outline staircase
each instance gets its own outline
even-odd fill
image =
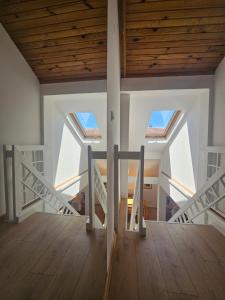
[[[225,166],[223,166],[213,175],[209,179],[206,183],[191,199],[186,205],[177,211],[169,221],[170,222],[187,223],[191,223],[197,218],[209,209],[219,203],[225,199]]]

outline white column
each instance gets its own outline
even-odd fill
[[[120,150],[123,151],[129,151],[129,122],[130,102],[130,95],[128,94],[121,94],[120,111]],[[128,161],[126,160],[121,160],[120,163],[120,192],[121,198],[127,198],[128,196]]]
[[[113,154],[114,144],[120,144],[120,61],[119,38],[118,6],[117,0],[108,0],[107,35],[107,214],[107,267],[109,267],[110,258],[113,244],[114,226],[114,173],[113,169],[114,165],[114,158]]]
[[[5,146],[4,151],[4,173],[5,191],[6,211],[6,213],[8,221],[15,221],[15,217],[14,198],[13,192],[14,188],[13,183],[13,163],[12,150],[12,146]],[[9,156],[9,152],[10,150],[11,154]],[[8,156],[7,154],[8,152]]]
[[[4,170],[4,164],[3,149],[3,145],[0,145],[0,216],[6,214],[6,206],[5,193]]]
[[[214,105],[213,126],[213,145],[216,146],[224,146],[225,144],[225,137],[224,133],[225,125],[225,117],[224,119],[225,111],[225,100],[224,102],[225,94],[225,58],[224,58],[219,65],[216,70],[215,77],[214,101]]]

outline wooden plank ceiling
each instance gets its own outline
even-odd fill
[[[223,57],[225,53],[225,0],[130,0],[126,0],[123,9],[123,38],[123,67],[122,71],[123,77],[151,76],[174,75],[201,74],[213,73]]]
[[[0,21],[3,25],[26,59],[38,77],[41,82],[50,82],[105,78],[106,76],[106,48],[107,0],[30,0],[0,0]]]
[[[204,74],[213,73],[225,53],[225,0],[119,0],[121,20],[121,65],[122,77],[135,77],[173,75]],[[38,77],[41,82],[50,82],[106,78],[106,60],[107,0],[0,0],[0,20]]]

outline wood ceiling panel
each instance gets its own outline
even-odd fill
[[[125,6],[125,28],[123,32],[123,38],[126,42],[123,48],[125,52],[122,69],[123,68],[123,77],[172,75],[199,74],[204,74],[213,73],[221,60],[224,56],[225,52],[225,0],[124,0]]]
[[[167,0],[156,1],[152,0],[142,0],[132,1],[126,0],[127,6],[126,12],[131,13],[144,12],[161,11],[178,10],[198,8],[202,9],[203,8],[224,7],[225,5],[224,0],[171,0],[173,1]]]
[[[123,77],[167,75],[204,74],[213,73],[225,53],[225,0],[120,0],[119,5],[121,20],[121,68]],[[56,81],[106,78],[107,24],[107,0],[0,0],[0,20],[42,83]]]
[[[50,82],[102,78],[106,78],[106,60],[107,38],[106,30],[107,28],[107,0],[21,0],[0,0],[0,21],[16,44],[38,77],[41,82]]]

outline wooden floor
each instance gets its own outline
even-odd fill
[[[0,300],[7,300],[96,300],[102,300],[104,291],[106,276],[106,244],[105,231],[99,230],[89,235],[85,231],[86,217],[66,217],[49,214],[36,214],[20,224],[16,225],[0,225]],[[147,222],[147,238],[140,238],[136,233],[124,232],[124,221],[119,228],[120,232],[117,243],[113,266],[108,299],[113,300],[191,300],[225,300],[225,238],[217,230],[210,226],[170,224],[166,223]]]
[[[186,225],[151,222],[147,222],[147,234],[146,238],[140,238],[137,233],[125,232],[119,235],[112,268],[112,275],[109,290],[109,300],[149,300],[153,299],[158,300],[187,300],[191,299],[196,300],[225,300],[225,237],[220,234],[216,229],[210,226],[198,225]]]
[[[66,217],[50,214],[36,214],[20,224],[7,226],[2,224],[0,227],[0,300],[45,300],[50,299],[59,300],[98,300],[102,299],[104,291],[106,276],[106,244],[105,231],[99,230],[91,234],[87,234],[85,229],[86,217]]]

